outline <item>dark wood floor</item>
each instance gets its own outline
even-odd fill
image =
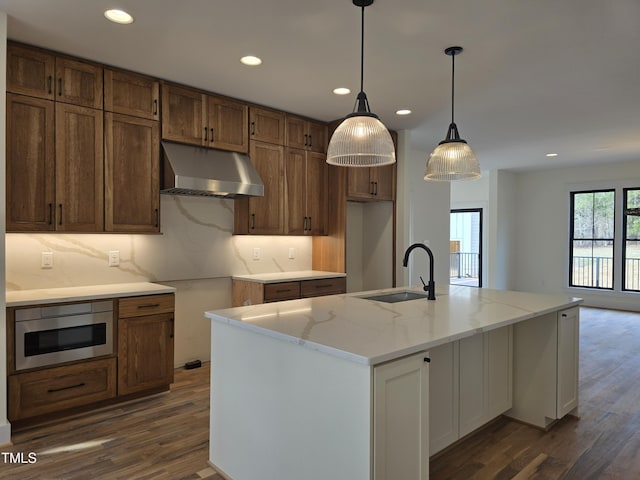
[[[508,479],[573,479],[640,480],[640,314],[583,308],[581,312],[580,419],[566,418],[546,432],[502,418],[431,461],[431,480]],[[28,480],[141,479],[195,479],[222,480],[208,465],[209,370],[205,364],[200,370],[178,370],[171,392],[103,409],[16,433],[13,447],[0,448],[1,452],[36,452],[37,464],[11,465],[0,462],[0,478]],[[337,471],[335,479],[342,480]]]

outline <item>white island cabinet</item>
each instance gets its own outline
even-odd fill
[[[577,306],[582,300],[558,295],[544,295],[462,287],[449,287],[438,291],[436,302],[424,298],[396,303],[369,300],[364,297],[401,290],[395,289],[287,301],[205,312],[212,321],[211,375],[210,462],[224,477],[233,480],[399,480],[427,480],[429,455],[501,414],[518,412],[537,425],[539,403],[553,403],[555,419],[577,406],[577,393],[574,402],[568,400],[577,390],[577,362],[561,352],[572,349],[577,353]],[[517,327],[528,323],[538,326],[537,357],[552,355],[556,373],[539,376],[521,361],[533,355]],[[535,406],[522,401],[519,389],[525,386],[539,390]],[[547,345],[555,341],[555,351]]]

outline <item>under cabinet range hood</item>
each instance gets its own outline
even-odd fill
[[[264,186],[262,181],[247,155],[239,153],[186,145],[171,142],[161,141],[163,160],[163,165],[161,193],[168,194],[222,197],[231,198],[254,196],[264,196]]]

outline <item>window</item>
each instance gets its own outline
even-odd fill
[[[615,205],[615,190],[596,190],[598,191],[571,192],[571,227],[570,260],[570,286],[604,289],[613,289],[614,279]]]
[[[467,286],[482,287],[482,209],[477,207],[472,209],[457,209],[451,210],[450,217],[450,284]]]
[[[624,233],[623,246],[623,290],[640,292],[640,188],[628,188],[623,190],[624,202],[623,229]]]

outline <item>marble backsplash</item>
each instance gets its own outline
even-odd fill
[[[161,195],[161,215],[162,235],[112,234],[6,234],[6,289],[13,290],[141,281],[166,282],[186,280],[222,278],[237,274],[306,270],[311,268],[311,237],[233,236],[233,200],[210,198]],[[41,268],[41,252],[53,252],[53,268]],[[108,267],[108,253],[119,250],[120,266]],[[260,249],[260,260],[253,259],[254,248]],[[294,248],[295,258],[289,259],[289,249]]]

